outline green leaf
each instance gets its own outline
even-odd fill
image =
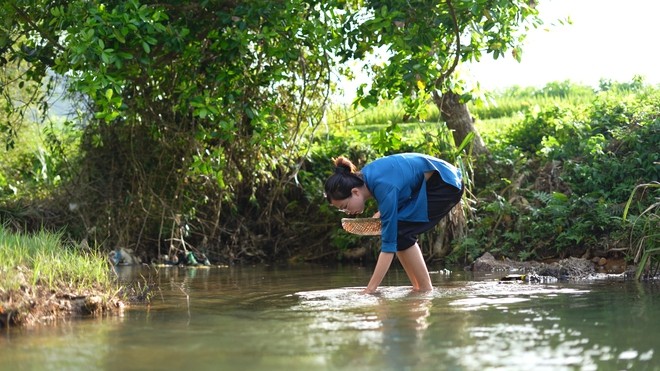
[[[473,132],[469,132],[463,140],[458,147],[456,151],[457,152],[462,152],[473,140],[475,136],[475,133]]]
[[[117,29],[113,29],[113,34],[116,39],[121,43],[126,43],[126,41],[123,35]]]
[[[553,192],[552,195],[553,198],[558,201],[563,202],[568,202],[569,198],[565,194],[558,192]]]

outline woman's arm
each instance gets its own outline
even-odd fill
[[[381,252],[378,258],[374,271],[366,289],[362,291],[362,293],[369,294],[374,293],[382,281],[389,268],[394,257],[396,253]]]

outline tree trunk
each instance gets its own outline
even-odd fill
[[[463,141],[471,132],[475,134],[472,144],[472,152],[476,157],[490,154],[481,137],[474,126],[474,121],[468,110],[467,104],[460,102],[460,96],[450,91],[440,95],[437,91],[433,93],[433,99],[441,114],[441,118],[446,122],[447,126],[452,132],[456,146],[459,146]]]

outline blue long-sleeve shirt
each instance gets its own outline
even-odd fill
[[[428,222],[428,205],[424,173],[431,171],[437,171],[445,182],[459,189],[462,189],[462,176],[460,170],[443,160],[427,155],[415,153],[403,153],[380,158],[364,166],[361,171],[368,188],[378,204],[381,218],[381,252],[397,252],[397,221]]]

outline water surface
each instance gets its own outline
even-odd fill
[[[398,269],[391,269],[377,295],[361,295],[359,286],[367,283],[371,270],[358,267],[325,267],[321,266],[267,267],[260,266],[204,269],[180,268],[123,268],[118,274],[126,282],[159,284],[150,306],[134,306],[119,317],[65,321],[56,325],[5,331],[0,336],[0,370],[165,370],[178,369],[201,370],[461,370],[660,370],[660,309],[657,284],[608,279],[585,283],[566,282],[547,284],[499,283],[497,275],[474,277],[465,272],[432,271],[435,291],[422,294],[411,292],[405,273]]]

